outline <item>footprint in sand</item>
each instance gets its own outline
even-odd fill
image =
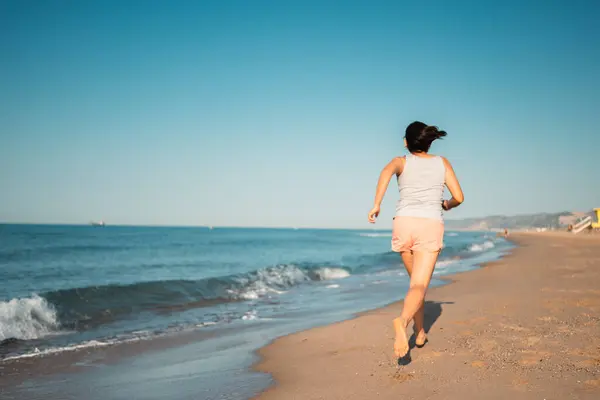
[[[414,377],[414,375],[410,373],[403,373],[399,371],[396,371],[392,377],[396,382],[402,383],[413,379]]]

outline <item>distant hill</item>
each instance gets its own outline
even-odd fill
[[[592,215],[591,211],[582,213],[565,211],[557,213],[547,213],[529,214],[510,216],[491,216],[480,218],[472,218],[457,220],[445,220],[446,229],[451,230],[501,230],[505,228],[515,230],[521,229],[542,228],[556,229],[557,228],[566,228],[568,224],[572,224],[584,215]]]

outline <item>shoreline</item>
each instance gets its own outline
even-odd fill
[[[280,337],[255,352],[260,359],[252,367],[252,371],[268,374],[273,384],[252,398],[261,400],[294,398],[311,399],[348,398],[395,398],[399,396],[452,399],[469,398],[482,390],[494,390],[489,398],[529,398],[533,395],[548,394],[552,399],[559,392],[574,398],[592,398],[600,394],[600,318],[594,316],[600,308],[600,264],[600,237],[596,235],[576,235],[559,232],[521,232],[512,234],[506,239],[517,246],[497,260],[483,263],[479,268],[436,278],[449,282],[429,290],[426,303],[426,322],[430,342],[422,349],[415,349],[413,337],[409,362],[396,363],[392,358],[393,331],[390,322],[400,309],[401,300],[380,308],[356,314],[350,319]],[[537,279],[550,269],[563,272],[560,268],[579,272],[572,277],[579,277],[574,288],[563,289],[560,277],[548,275],[537,299],[544,303],[526,312],[525,299],[518,296],[527,297],[529,306],[536,301],[536,291],[526,285],[535,286]],[[575,330],[591,340],[574,344],[575,348],[569,348],[566,341]],[[548,293],[563,293],[569,307],[560,308]],[[575,376],[574,381],[557,385],[557,371]],[[566,249],[561,261],[569,262],[566,267],[559,265],[558,257],[550,257],[558,249]],[[520,268],[535,264],[523,272],[527,279],[520,277]],[[560,324],[558,333],[552,331],[552,323]],[[583,320],[583,328],[574,324],[573,319]],[[589,264],[599,268],[584,268]],[[590,259],[577,256],[587,254]],[[484,308],[482,302],[493,307]],[[570,362],[565,369],[565,358]],[[513,316],[508,310],[517,310]],[[572,397],[573,392],[582,397]]]
[[[268,361],[265,353],[270,347],[278,345],[279,341],[316,330],[325,329],[350,322],[379,313],[393,307],[400,309],[404,302],[404,298],[392,301],[380,307],[364,311],[357,312],[345,319],[329,323],[328,324],[309,328],[287,334],[273,339],[263,346],[255,350],[253,353],[258,360],[250,366],[250,371],[268,375],[272,383],[271,385],[260,392],[251,397],[250,400],[260,400],[266,394],[276,390],[280,385],[274,376],[275,372],[263,368],[264,364]],[[513,256],[514,251],[519,248],[520,244],[509,237],[503,239],[511,244],[513,247],[493,260],[481,263],[476,268],[464,271],[455,272],[445,275],[432,277],[432,283],[435,279],[444,283],[429,287],[427,297],[431,296],[435,291],[456,283],[460,276],[466,274],[470,274],[476,271],[487,268],[497,262],[499,262]],[[409,344],[412,350],[414,347],[414,338],[411,338]],[[427,315],[425,325],[428,326]],[[407,333],[412,332],[407,327]],[[428,333],[431,326],[426,329]],[[530,233],[538,235],[541,233]],[[428,308],[426,303],[426,314]],[[399,267],[404,268],[400,263]]]

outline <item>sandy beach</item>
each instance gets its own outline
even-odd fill
[[[477,270],[452,276],[452,283],[429,291],[426,307],[426,322],[429,332],[429,341],[423,349],[411,348],[410,359],[399,363],[393,358],[392,345],[394,336],[391,321],[399,313],[401,304],[396,303],[343,322],[298,333],[281,338],[259,351],[262,361],[255,366],[256,370],[272,374],[276,384],[256,397],[261,400],[280,399],[456,399],[475,398],[498,399],[600,399],[600,235],[542,234],[521,234],[510,236],[518,246],[510,255]]]

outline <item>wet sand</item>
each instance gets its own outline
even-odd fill
[[[430,341],[421,349],[414,348],[412,339],[410,357],[399,362],[393,356],[393,331],[391,321],[400,313],[401,303],[396,303],[343,322],[298,333],[281,338],[259,351],[262,361],[255,366],[256,370],[272,374],[277,384],[256,397],[261,400],[310,399],[464,399],[475,398],[498,399],[600,399],[600,235],[575,235],[564,233],[520,234],[509,237],[520,246],[509,255],[480,269],[452,276],[452,284],[430,290],[426,305],[426,322]]]

